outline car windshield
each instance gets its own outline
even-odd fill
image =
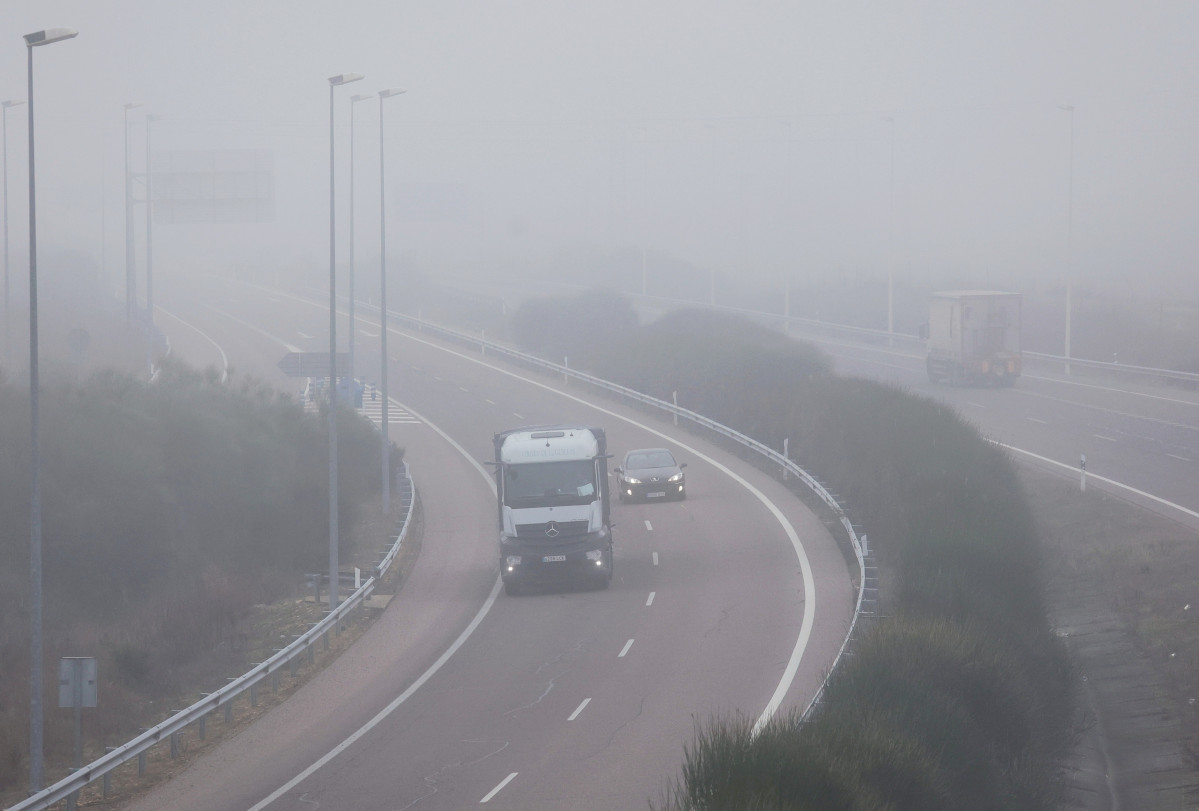
[[[625,468],[632,470],[673,467],[676,462],[669,452],[662,450],[660,451],[639,452],[630,454],[627,458]]]
[[[590,460],[576,460],[504,465],[504,504],[515,507],[579,504],[587,504],[594,500],[596,491],[594,463]]]

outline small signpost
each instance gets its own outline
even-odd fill
[[[60,660],[59,675],[59,696],[58,707],[63,708],[72,708],[74,712],[74,768],[78,769],[82,764],[81,708],[85,707],[94,708],[98,702],[97,675],[97,660],[93,657],[64,657]],[[68,808],[74,809],[77,795],[73,794],[68,800]]]
[[[278,363],[278,368],[290,377],[330,377],[330,355],[326,352],[294,352],[286,354]],[[336,361],[339,377],[350,375],[350,353],[336,353]]]

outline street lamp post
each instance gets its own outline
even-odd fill
[[[5,356],[7,362],[11,356],[10,332],[11,314],[10,305],[9,256],[8,192],[7,151],[7,113],[9,108],[23,104],[24,100],[7,100],[2,102],[3,134],[2,142],[3,166],[3,205],[4,257],[4,280]]]
[[[1070,375],[1072,320],[1072,280],[1074,259],[1072,241],[1073,174],[1074,150],[1074,105],[1059,105],[1059,109],[1069,114],[1068,182],[1067,217],[1067,267],[1064,350],[1065,363],[1064,368],[1065,374]]]
[[[386,225],[385,214],[384,134],[383,103],[384,99],[404,93],[404,90],[392,88],[379,91],[379,133],[380,155],[379,159],[380,199],[380,314],[381,336],[381,372],[380,377],[382,400],[381,426],[382,466],[382,508],[385,515],[390,514],[390,488],[389,392],[388,385],[387,317]]]
[[[124,157],[125,173],[124,177],[125,211],[126,304],[126,320],[128,325],[132,323],[136,302],[136,287],[134,271],[135,259],[134,255],[133,216],[133,193],[131,181],[129,145],[129,125],[128,116],[130,110],[143,105],[131,102],[124,104]]]
[[[146,290],[147,314],[148,322],[152,325],[154,321],[153,286],[153,262],[152,221],[153,223],[151,148],[151,124],[161,119],[161,116],[150,114],[145,118],[145,172],[146,218],[145,222],[146,238]]]
[[[349,297],[348,308],[349,359],[348,370],[352,388],[355,371],[356,336],[355,331],[355,241],[355,190],[354,151],[355,146],[354,127],[354,108],[356,104],[374,98],[369,94],[356,94],[351,96],[350,123],[350,151],[349,208],[349,251],[348,256],[349,276],[348,293]]]
[[[336,348],[336,263],[335,188],[334,90],[338,86],[363,79],[363,74],[347,73],[329,77],[330,171],[330,231],[329,364],[330,379],[329,394],[329,552],[330,612],[338,605],[338,522],[337,506],[338,498],[337,461],[336,395],[337,387]]]
[[[30,792],[35,793],[42,788],[43,761],[43,687],[41,518],[38,389],[37,252],[36,227],[33,48],[76,37],[77,31],[67,28],[54,28],[23,35],[27,46],[28,150],[29,223],[30,369],[31,423],[31,542],[30,547],[31,569],[31,675]]]
[[[889,116],[883,119],[889,126],[890,146],[889,153],[889,201],[888,254],[887,262],[888,266],[888,277],[887,300],[888,317],[887,328],[889,345],[894,343],[894,277],[895,255],[895,197],[894,190],[895,168],[895,119]]]

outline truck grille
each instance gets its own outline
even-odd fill
[[[532,524],[516,524],[517,537],[521,539],[549,541],[569,537],[585,535],[588,529],[588,521],[583,520],[575,521],[552,522]]]

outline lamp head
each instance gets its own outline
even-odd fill
[[[396,88],[390,88],[378,92],[378,95],[381,99],[405,93],[407,90]]]
[[[364,74],[352,73],[345,73],[330,77],[329,76],[328,82],[333,86],[341,85],[360,80],[364,78]]]
[[[24,38],[28,47],[32,47],[44,45],[75,37],[78,33],[76,30],[68,28],[52,28],[24,35]]]

